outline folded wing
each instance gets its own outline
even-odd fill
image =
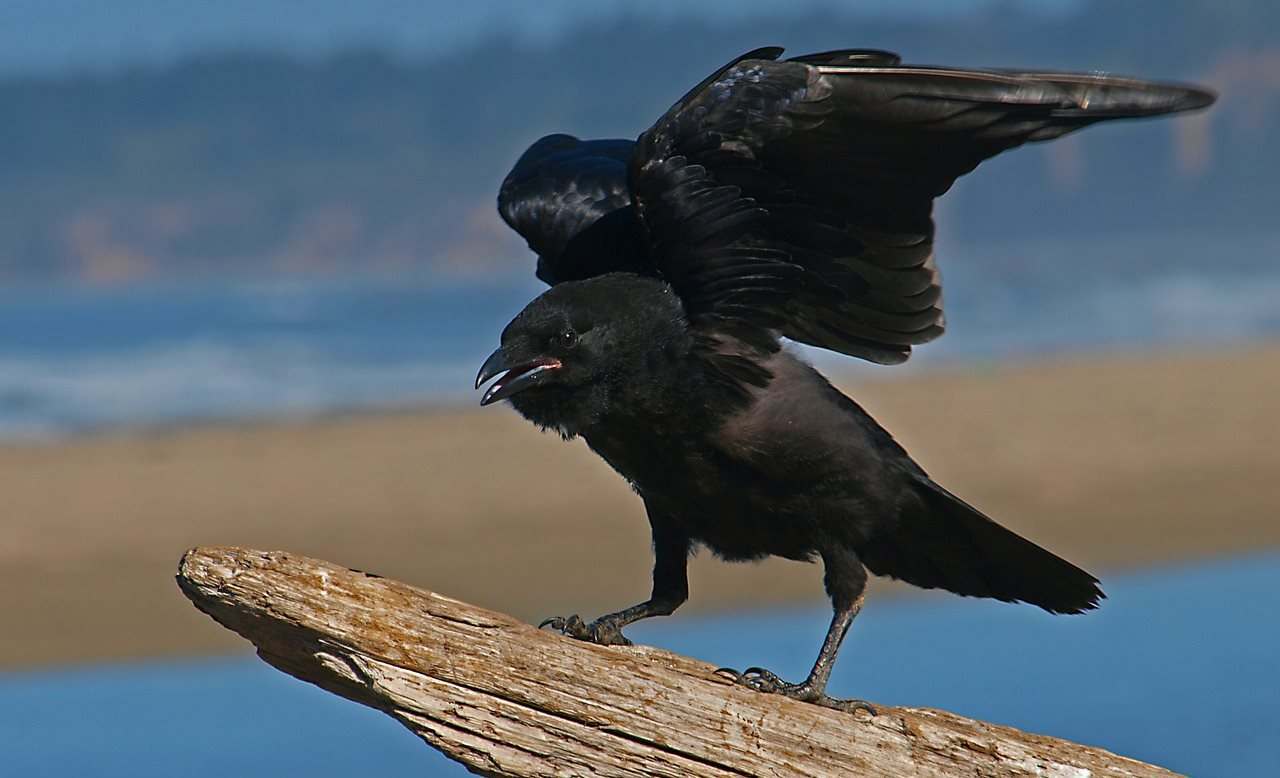
[[[626,170],[635,146],[633,141],[616,139],[582,140],[569,135],[557,134],[543,137],[526,150],[501,185],[498,201],[499,212],[506,223],[524,237],[532,250],[539,255],[537,276],[548,284],[589,277],[614,270],[645,271],[642,261],[643,247],[633,212],[627,208],[631,202]]]

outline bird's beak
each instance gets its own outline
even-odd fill
[[[562,364],[557,358],[542,357],[513,366],[509,365],[506,357],[500,347],[488,357],[480,368],[475,385],[476,390],[490,379],[497,377],[497,381],[490,386],[481,399],[482,406],[502,400],[540,383],[544,375],[551,371],[561,368]]]

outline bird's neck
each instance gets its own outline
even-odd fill
[[[635,485],[660,477],[665,468],[678,465],[685,454],[702,449],[706,439],[716,433],[728,418],[742,409],[742,395],[729,391],[710,372],[701,358],[689,354],[687,361],[653,376],[653,380],[643,381],[618,390],[608,405],[608,410],[578,431],[592,449]]]

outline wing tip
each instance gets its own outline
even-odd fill
[[[1092,117],[1138,117],[1163,115],[1204,109],[1216,102],[1218,95],[1214,90],[1197,84],[1146,80],[1103,73],[1078,74],[1051,73],[1018,74],[1057,83],[1069,89],[1076,88],[1081,90],[1070,96],[1077,105],[1063,109],[1062,113]]]
[[[1206,109],[1216,101],[1218,96],[1215,91],[1199,85],[1168,82],[1154,82],[1123,79],[1117,79],[1122,92],[1113,100],[1102,99],[1103,104],[1092,112],[1087,104],[1080,106],[1091,114],[1102,115],[1109,113],[1132,116],[1154,116]]]
[[[1190,111],[1208,108],[1218,100],[1218,93],[1214,90],[1199,85],[1178,85],[1175,87],[1182,94],[1175,111]]]

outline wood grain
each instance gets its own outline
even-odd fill
[[[347,698],[388,713],[432,745],[478,774],[501,776],[1049,776],[1055,778],[1170,776],[1169,771],[1093,748],[929,709],[883,707],[877,716],[843,713],[745,689],[716,676],[712,666],[650,647],[598,647],[539,630],[516,619],[388,579],[296,555],[229,547],[203,547],[189,551],[179,564],[178,585],[199,609],[255,644],[262,659],[285,672]]]

